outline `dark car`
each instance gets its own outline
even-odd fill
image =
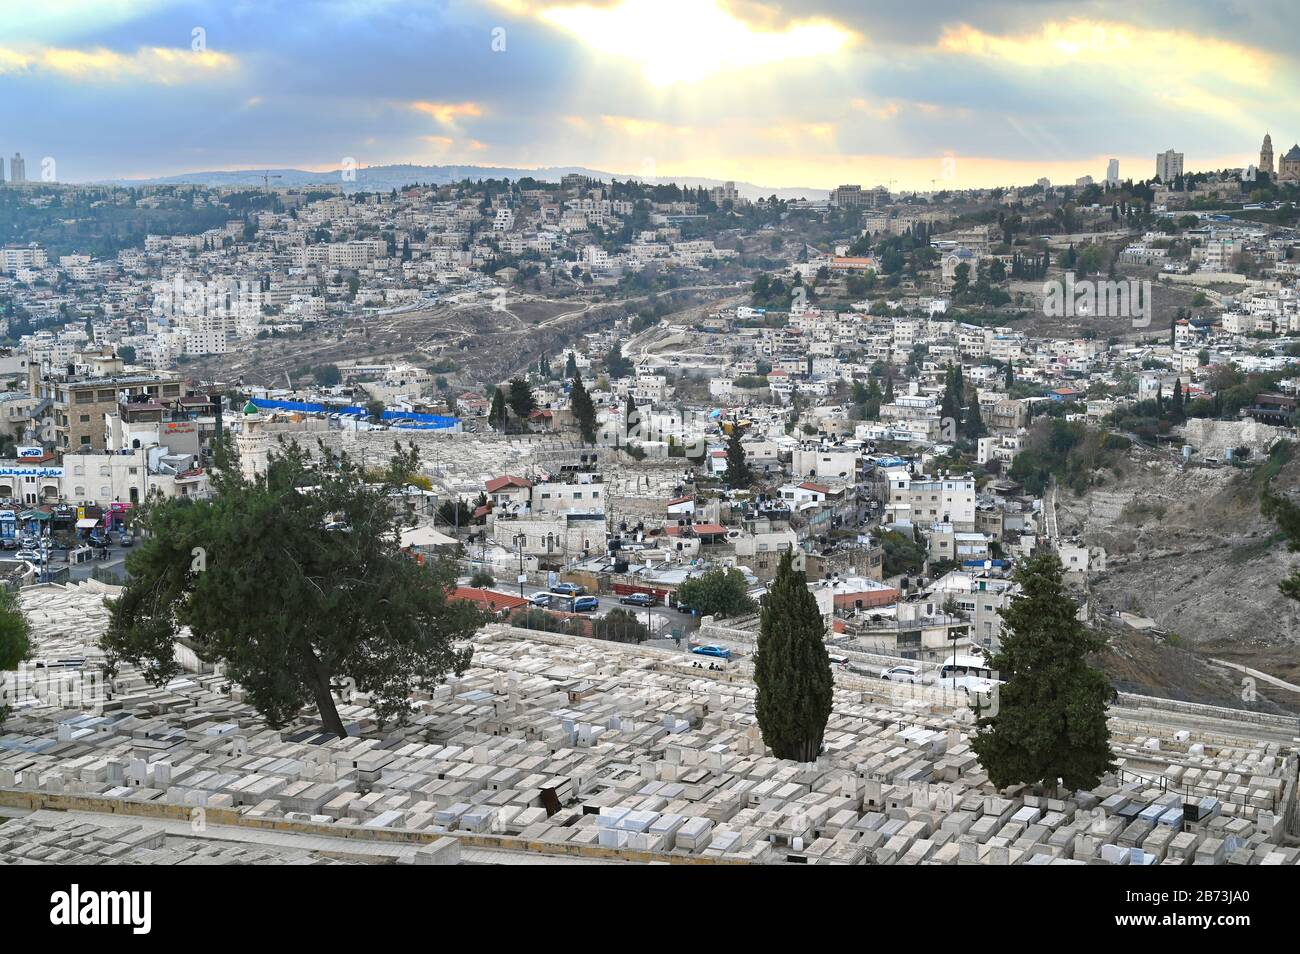
[[[550,592],[570,596],[581,596],[585,594],[585,587],[577,584],[561,582],[563,583],[556,583]]]
[[[573,603],[572,611],[577,613],[590,612],[596,611],[599,607],[599,602],[597,598],[583,596],[575,599]]]
[[[653,595],[639,592],[626,595],[619,599],[621,604],[645,608],[653,607],[658,605],[658,599]]]

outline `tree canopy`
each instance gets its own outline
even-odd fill
[[[3,680],[3,673],[16,670],[24,662],[30,658],[31,650],[30,627],[14,593],[6,588],[0,587],[0,680]],[[0,694],[0,724],[7,715],[7,706],[3,705],[3,694]]]
[[[814,596],[808,588],[805,572],[793,570],[792,553],[784,553],[763,607],[757,647],[754,657],[754,678],[757,686],[756,715],[764,741],[777,757],[809,763],[818,757],[832,705],[833,677],[824,641],[824,624]]]
[[[971,744],[991,782],[1000,789],[1017,784],[1042,785],[1055,790],[1059,782],[1071,790],[1094,788],[1105,773],[1114,769],[1106,711],[1114,692],[1104,674],[1087,663],[1087,656],[1104,649],[1106,638],[1087,629],[1077,618],[1078,607],[1065,588],[1062,564],[1053,552],[1043,552],[1018,565],[1014,577],[1023,589],[1000,614],[1006,627],[999,650],[989,662],[1004,682],[998,688],[995,712],[979,721],[979,731]]]
[[[590,444],[594,444],[596,440],[596,411],[592,400],[585,387],[580,373],[575,373],[572,379],[573,383],[570,398],[571,410],[579,428],[583,442]]]
[[[681,584],[676,591],[677,600],[685,604],[703,616],[734,617],[753,612],[756,607],[754,600],[748,596],[748,585],[744,574],[736,568],[720,568],[690,579]]]
[[[730,489],[743,489],[749,487],[753,481],[753,474],[747,462],[746,455],[741,443],[742,432],[740,427],[735,426],[729,435],[726,450],[727,462],[723,480]]]
[[[359,466],[345,454],[330,456],[323,446],[318,461],[294,443],[273,453],[266,473],[249,482],[236,467],[219,466],[213,476],[213,496],[206,500],[173,499],[148,501],[138,521],[149,533],[128,558],[129,581],[122,595],[111,603],[111,622],[102,642],[110,670],[125,661],[138,666],[153,684],[162,684],[180,672],[174,646],[180,627],[189,626],[192,645],[201,659],[219,664],[245,691],[247,700],[275,727],[288,723],[307,705],[314,704],[327,731],[346,735],[331,690],[335,680],[366,695],[382,721],[406,719],[410,694],[430,689],[449,673],[464,671],[471,652],[456,645],[471,636],[481,620],[473,606],[447,598],[458,573],[452,564],[435,561],[421,565],[399,550],[399,533],[409,523],[403,500],[394,493],[417,467],[416,451],[397,448],[381,484],[368,484]]]

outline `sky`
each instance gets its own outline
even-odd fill
[[[796,4],[716,0],[73,0],[0,0],[0,155],[24,154],[29,179],[46,171],[59,181],[146,177],[220,169],[297,168],[319,170],[401,163],[537,167],[579,165],[625,175],[729,178],[774,187],[830,188],[845,182],[901,189],[968,188],[1104,177],[1108,157],[1119,158],[1122,177],[1151,177],[1155,153],[1171,148],[1185,153],[1189,171],[1255,163],[1266,130],[1278,156],[1300,138],[1300,6],[1293,0],[993,0],[810,0]]]

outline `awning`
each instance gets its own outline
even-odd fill
[[[80,530],[85,529],[93,529],[99,525],[99,518],[84,518],[78,520],[76,524],[76,529]]]
[[[444,534],[431,527],[419,527],[402,531],[400,538],[400,547],[433,547],[453,545],[458,542],[455,538]]]

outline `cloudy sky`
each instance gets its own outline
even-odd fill
[[[626,174],[731,178],[770,186],[827,188],[845,181],[928,189],[933,181],[960,187],[1104,176],[1106,158],[1118,157],[1123,176],[1152,176],[1156,151],[1183,150],[1191,170],[1252,163],[1267,129],[1279,154],[1300,137],[1300,5],[1293,0],[1037,0],[1033,2],[950,0],[810,0],[796,4],[714,0],[271,0],[192,2],[165,0],[8,0],[0,26],[0,154],[24,153],[30,178],[49,156],[61,181],[164,175],[215,169],[282,167],[334,169],[348,156],[365,166],[398,162],[524,166],[581,165]]]

